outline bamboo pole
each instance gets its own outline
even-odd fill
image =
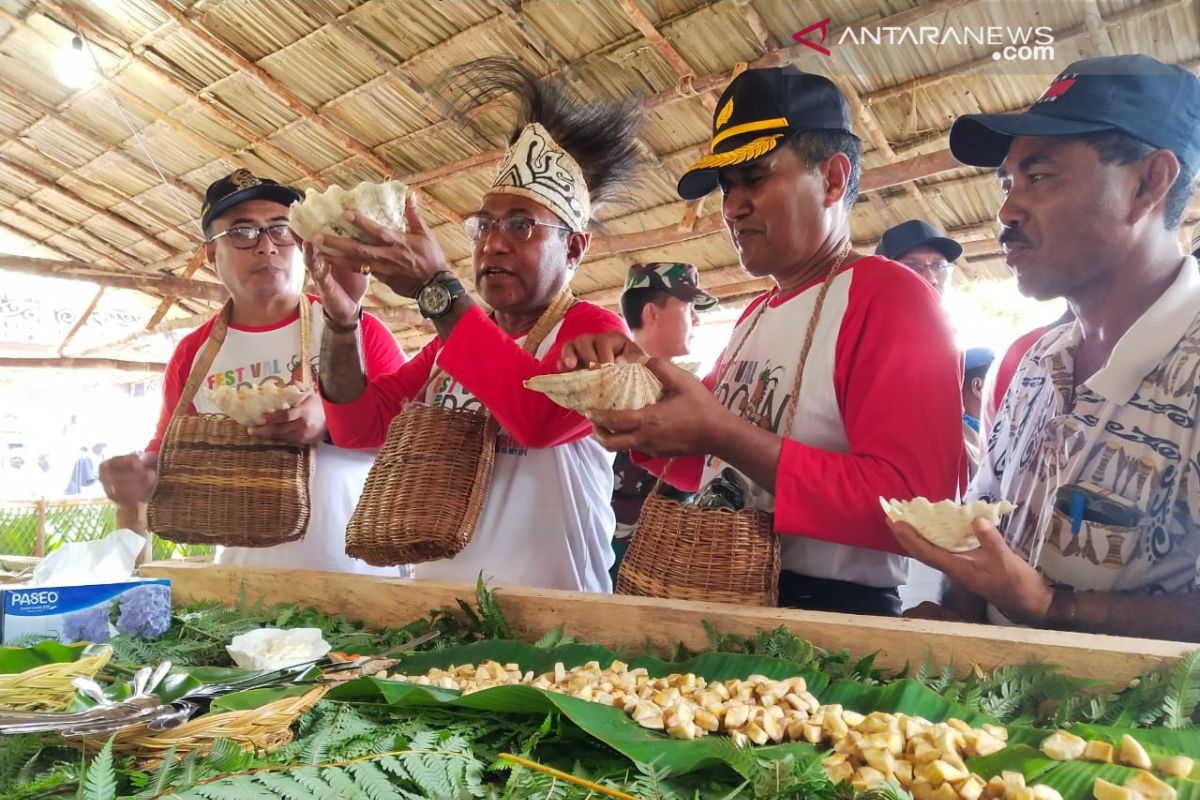
[[[75,260],[56,260],[0,254],[0,269],[48,277],[85,280],[110,288],[131,289],[153,294],[172,293],[179,297],[188,297],[222,303],[229,295],[222,284],[178,278],[172,275],[159,273],[119,273],[95,270],[89,264]]]
[[[53,358],[32,358],[0,357],[0,368],[17,368],[67,370],[91,369],[146,373],[159,373],[164,372],[167,364],[159,362],[140,362],[103,358],[75,358],[71,357]]]
[[[96,308],[106,291],[106,287],[101,286],[97,291],[93,298],[79,318],[66,335],[57,350],[59,357],[62,357],[66,348],[91,317]]]
[[[173,255],[178,252],[171,244],[161,240],[158,234],[95,204],[71,190],[45,178],[4,156],[0,156],[0,167],[41,189],[53,191],[82,206],[96,215],[112,222],[127,230],[139,240],[144,241],[166,255]]]
[[[263,69],[209,31],[200,23],[178,8],[169,0],[150,0],[154,5],[174,20],[180,27],[199,39],[218,54],[235,64],[244,72],[255,78],[267,92],[283,103],[292,111],[324,131],[335,141],[348,150],[362,157],[366,162],[385,175],[396,176],[395,168],[362,142],[312,109],[290,90]],[[461,225],[463,217],[428,193],[421,192],[419,198],[422,206],[427,207],[447,219]]]

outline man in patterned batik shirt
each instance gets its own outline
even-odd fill
[[[1065,296],[1076,318],[1043,336],[1025,356],[1006,395],[969,497],[1014,502],[1016,509],[998,529],[980,519],[974,525],[982,547],[961,555],[938,550],[901,525],[896,535],[912,554],[949,574],[954,584],[944,601],[956,614],[1058,629],[1200,641],[1200,594],[1197,590],[1200,547],[1200,283],[1196,259],[1180,252],[1178,230],[1200,163],[1200,78],[1142,55],[1083,60],[1070,66],[1024,114],[966,115],[955,122],[950,135],[951,150],[962,163],[997,168],[1005,201],[998,212],[1006,258],[1023,293],[1041,300]]]

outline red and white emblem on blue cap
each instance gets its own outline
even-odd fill
[[[1075,83],[1077,79],[1077,74],[1065,73],[1054,80],[1051,84],[1035,102],[1035,105],[1044,102],[1053,102],[1068,92]]]

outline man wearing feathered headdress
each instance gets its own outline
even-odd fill
[[[357,215],[351,220],[372,238],[366,243],[322,234],[304,248],[330,318],[322,345],[323,363],[340,366],[321,375],[328,427],[336,444],[353,447],[378,447],[401,405],[415,398],[430,405],[459,408],[482,404],[502,426],[490,488],[472,539],[457,556],[415,565],[417,579],[472,581],[480,573],[494,582],[590,591],[609,591],[614,520],[609,501],[613,484],[610,458],[591,436],[587,419],[522,386],[527,378],[554,371],[563,343],[582,334],[625,330],[620,317],[589,302],[574,302],[532,355],[521,347],[526,335],[551,305],[560,302],[590,243],[589,222],[595,205],[611,199],[639,163],[634,139],[639,119],[634,103],[582,103],[560,85],[538,81],[514,62],[494,58],[470,65],[458,74],[471,89],[465,107],[510,91],[522,102],[508,151],[478,209],[466,218],[466,234],[473,246],[474,283],[490,315],[466,292],[410,196],[406,209],[407,232],[386,230]],[[361,366],[358,322],[368,271],[398,294],[416,299],[421,313],[433,323],[438,336],[400,371],[369,381]],[[447,376],[424,387],[435,366]],[[436,512],[416,507],[414,515]]]

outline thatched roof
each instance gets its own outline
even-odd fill
[[[224,293],[198,254],[198,205],[207,183],[239,166],[306,188],[396,177],[419,188],[427,217],[459,270],[470,268],[461,218],[474,210],[500,155],[509,119],[502,101],[474,111],[467,126],[448,120],[435,88],[446,69],[484,55],[514,55],[540,74],[563,74],[587,97],[644,96],[649,112],[642,138],[653,164],[633,207],[604,209],[606,235],[598,237],[573,286],[582,296],[615,305],[627,265],[637,260],[686,260],[699,265],[706,286],[720,297],[742,298],[764,286],[739,270],[714,199],[686,205],[674,195],[675,178],[706,146],[714,99],[737,69],[793,62],[836,79],[850,99],[865,148],[864,194],[852,214],[855,240],[868,248],[888,226],[912,217],[926,218],[967,244],[958,279],[1004,277],[993,219],[1000,197],[992,175],[957,166],[946,150],[947,127],[961,113],[1026,107],[1064,65],[1083,56],[1141,51],[1195,70],[1200,62],[1200,0],[1102,0],[1005,4],[988,0],[810,0],[70,0],[0,0],[0,231],[39,243],[44,259],[0,256],[0,267],[38,274],[84,275],[114,292],[141,292],[154,298],[136,310],[137,324],[97,345],[81,322],[92,356],[128,356],[137,331],[172,325],[215,309]],[[853,45],[844,35],[921,28],[1046,27],[1053,33],[1053,60],[1013,63],[992,57],[997,46],[971,41]],[[93,87],[73,92],[54,79],[51,62],[79,33],[103,72]],[[410,302],[377,285],[369,298],[408,348],[429,337]],[[791,35],[829,16],[826,57]],[[1200,216],[1194,203],[1188,225]]]

